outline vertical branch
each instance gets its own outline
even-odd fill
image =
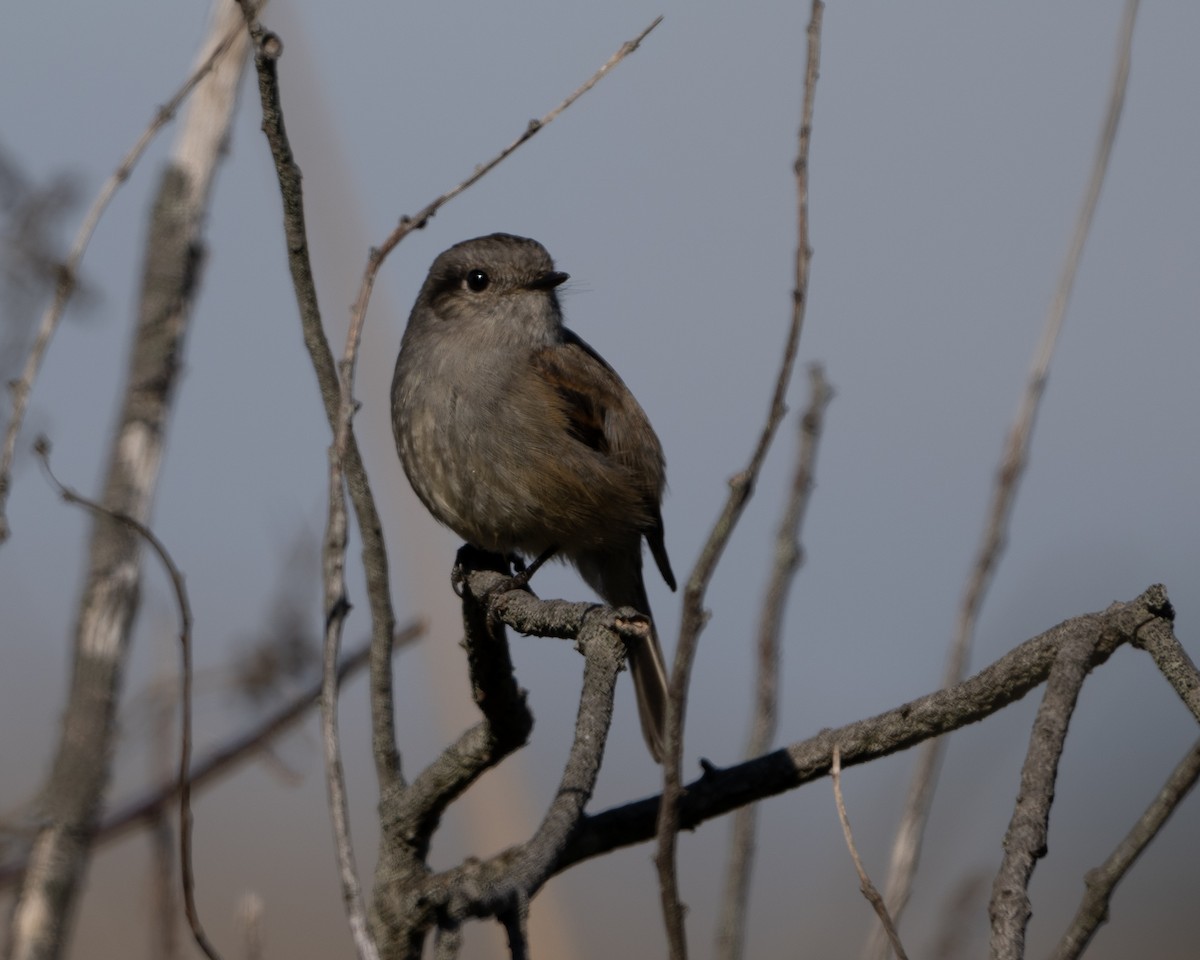
[[[236,51],[202,82],[215,95],[200,105],[193,104],[160,185],[149,226],[138,313],[122,406],[112,446],[101,504],[108,515],[95,515],[91,532],[88,567],[77,619],[69,694],[52,771],[41,793],[41,822],[13,914],[9,951],[14,960],[56,957],[62,955],[108,779],[115,735],[115,712],[139,597],[140,544],[137,532],[112,517],[116,513],[144,523],[150,512],[203,256],[202,224],[211,193],[212,176],[227,136],[242,59]]]
[[[264,131],[274,161],[282,202],[286,248],[304,344],[309,354],[331,431],[337,438],[343,421],[341,386],[333,355],[324,331],[309,254],[300,169],[295,160],[285,128],[277,74],[277,59],[283,54],[279,37],[265,31],[254,17],[255,11],[250,0],[239,0],[254,44]],[[382,534],[382,527],[352,427],[346,428],[342,469],[362,538],[362,557],[372,621],[372,648],[370,668],[372,743],[377,777],[382,794],[405,784],[395,734],[392,689],[392,645],[396,619],[391,605],[388,562]]]
[[[776,734],[780,635],[789,589],[804,558],[799,536],[812,488],[817,447],[823,427],[824,414],[833,393],[819,364],[810,368],[810,398],[808,408],[801,419],[799,452],[791,491],[775,540],[775,560],[764,600],[759,630],[755,708],[745,752],[747,760],[759,756],[769,748]],[[738,809],[733,819],[730,858],[716,939],[717,960],[734,960],[743,954],[745,939],[745,918],[754,858],[757,806],[752,804]]]
[[[811,254],[808,232],[808,162],[816,83],[818,75],[823,2],[814,0],[809,24],[806,68],[798,154],[794,167],[796,176],[798,234],[792,316],[766,424],[746,469],[730,481],[731,492],[684,590],[680,634],[669,685],[662,801],[657,820],[658,845],[655,860],[660,880],[661,898],[671,960],[683,960],[687,955],[682,906],[679,900],[675,861],[679,814],[678,806],[682,790],[681,762],[687,691],[699,635],[708,618],[703,606],[708,584],[737,523],[752,494],[757,477],[779,424],[786,413],[785,398],[793,369],[804,318]]]
[[[1025,933],[1031,909],[1027,887],[1037,861],[1046,854],[1049,815],[1054,796],[1057,773],[1070,721],[1082,685],[1092,666],[1092,656],[1101,637],[1083,634],[1071,638],[1060,648],[1048,678],[1045,692],[1032,729],[1013,815],[1003,842],[1004,856],[994,881],[989,910],[991,921],[990,956],[996,960],[1020,960],[1024,957]]]
[[[1004,548],[1008,525],[1019,483],[1028,462],[1033,427],[1047,381],[1049,369],[1103,183],[1121,115],[1130,67],[1132,40],[1139,0],[1127,0],[1120,36],[1108,107],[1082,204],[1056,291],[1047,315],[1018,413],[1007,440],[996,480],[983,538],[965,589],[943,678],[943,686],[950,686],[962,680],[968,664],[978,614]],[[898,922],[910,896],[942,755],[942,742],[933,739],[921,749],[893,847],[885,896],[891,914]],[[879,960],[887,956],[888,943],[877,928],[866,946],[865,956]]]

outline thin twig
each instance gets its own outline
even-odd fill
[[[811,258],[808,230],[808,165],[816,82],[819,70],[820,40],[824,3],[813,0],[808,31],[808,46],[798,153],[795,163],[798,233],[792,315],[766,423],[747,468],[730,480],[730,494],[691,574],[683,594],[680,632],[670,680],[663,765],[663,799],[659,813],[656,861],[670,957],[674,960],[686,960],[687,948],[676,871],[676,852],[682,782],[681,765],[687,689],[700,633],[708,618],[703,604],[710,580],[753,489],[775,433],[786,412],[785,397],[790,382],[805,314]]]
[[[105,183],[86,214],[66,258],[59,267],[54,298],[44,311],[31,349],[19,378],[10,384],[13,406],[0,455],[0,544],[8,538],[10,531],[5,512],[17,442],[34,383],[49,345],[78,282],[79,267],[98,223],[118,189],[128,179],[137,163],[158,132],[173,119],[179,107],[206,75],[211,72],[241,33],[240,26],[227,32],[204,62],[199,65],[169,100],[157,109],[151,122]]]
[[[476,183],[521,146],[554,120],[584,94],[590,90],[615,66],[630,54],[637,50],[641,43],[663,20],[661,14],[635,37],[622,45],[593,75],[559,104],[540,119],[531,119],[520,135],[491,159],[475,168],[474,172],[454,187],[433,200],[414,215],[401,217],[397,226],[374,253],[381,260],[409,233],[417,229],[423,229],[440,208]],[[365,313],[370,283],[374,275],[369,269],[355,307],[355,313]]]
[[[1089,871],[1085,876],[1086,891],[1076,914],[1051,956],[1051,960],[1075,960],[1083,954],[1098,929],[1108,918],[1110,901],[1115,888],[1200,777],[1200,741],[1197,741],[1180,762],[1151,804],[1126,836],[1101,866]]]
[[[764,600],[759,629],[755,705],[751,728],[744,755],[748,759],[764,753],[774,740],[777,729],[778,681],[782,622],[790,587],[803,560],[800,532],[812,489],[818,443],[823,429],[824,415],[832,394],[821,365],[810,366],[810,398],[808,408],[799,420],[800,443],[793,483],[775,541],[773,566]],[[716,939],[716,956],[721,960],[735,960],[743,954],[745,939],[745,918],[754,858],[757,806],[749,805],[738,810],[734,817],[731,839],[731,851]]]
[[[147,526],[131,516],[111,509],[65,486],[55,477],[49,462],[50,442],[42,435],[35,443],[35,450],[50,481],[64,501],[82,506],[97,515],[110,518],[133,530],[158,556],[171,582],[180,616],[180,630],[181,674],[180,678],[181,726],[178,784],[179,802],[180,860],[185,912],[196,943],[211,960],[221,959],[205,933],[195,904],[192,847],[191,781],[190,777],[192,738],[192,614],[183,576],[164,545]]]
[[[1139,0],[1127,0],[1107,112],[1086,190],[1054,298],[1050,304],[1016,420],[1010,430],[997,474],[984,534],[964,592],[942,682],[946,687],[961,681],[968,664],[978,615],[1005,546],[1007,531],[1017,490],[1028,463],[1033,428],[1047,381],[1049,369],[1108,166],[1127,87],[1134,24]],[[932,740],[920,753],[893,846],[886,889],[886,901],[893,916],[899,919],[910,897],[942,755],[942,743]],[[888,944],[876,930],[864,953],[868,957],[885,958]]]
[[[907,960],[907,956],[893,922],[880,895],[866,872],[855,844],[841,787],[841,761],[840,750],[836,743],[833,748],[832,763],[830,773],[837,811],[846,843],[859,879],[861,891],[876,912],[895,952],[899,960]]]
[[[337,667],[344,621],[349,609],[345,591],[344,568],[348,519],[346,514],[341,459],[336,444],[330,448],[329,515],[323,552],[325,569],[326,619],[321,696],[322,738],[330,813],[343,900],[359,960],[378,960],[378,950],[370,930],[355,861],[350,831],[347,799],[338,732],[338,696]],[[344,426],[348,429],[349,417],[347,413]]]

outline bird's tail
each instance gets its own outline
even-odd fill
[[[640,722],[647,745],[654,760],[661,765],[665,751],[668,690],[666,666],[653,622],[648,639],[631,644],[628,652],[631,675],[635,686]]]
[[[661,764],[665,749],[668,690],[667,670],[650,610],[643,580],[640,553],[629,559],[611,555],[579,557],[577,563],[586,580],[613,607],[629,606],[651,618],[650,634],[648,639],[631,642],[628,647],[628,661],[635,689],[640,722],[647,746],[654,760]]]

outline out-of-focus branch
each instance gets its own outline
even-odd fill
[[[66,258],[59,268],[54,298],[43,313],[34,341],[20,377],[11,384],[13,407],[0,453],[0,544],[9,536],[6,509],[16,445],[32,389],[46,352],[68,303],[77,288],[79,267],[96,226],[118,189],[130,176],[137,163],[158,132],[174,119],[177,109],[236,43],[238,56],[245,55],[244,42],[239,43],[242,33],[239,23],[233,23],[219,37],[199,65],[167,102],[158,108],[151,122],[105,183],[86,214]]]
[[[777,713],[780,633],[790,587],[803,559],[800,531],[812,488],[818,442],[823,429],[824,413],[833,395],[819,364],[810,368],[810,396],[808,408],[800,420],[800,440],[798,458],[791,491],[776,537],[773,564],[763,605],[758,636],[755,708],[744,757],[752,758],[764,753],[774,740],[777,728]],[[730,859],[716,937],[717,960],[735,960],[743,954],[745,938],[745,920],[754,855],[757,807],[751,804],[738,810],[733,819]]]
[[[1062,646],[1082,637],[1089,642],[1099,637],[1091,662],[1094,667],[1104,662],[1120,645],[1137,643],[1144,632],[1161,629],[1171,632],[1174,613],[1162,585],[1154,585],[1132,601],[1114,604],[1104,611],[1072,618],[1021,645],[962,683],[936,692],[869,719],[858,721],[727,769],[709,768],[700,778],[687,785],[679,804],[681,829],[690,829],[746,804],[785,792],[828,774],[834,743],[839,746],[844,766],[853,766],[886,756],[983,719],[1019,699],[1046,680]],[[580,861],[650,839],[655,835],[660,798],[656,796],[584,817],[555,870],[560,872]]]
[[[1088,872],[1085,877],[1086,892],[1073,920],[1051,956],[1051,960],[1076,960],[1083,954],[1099,927],[1107,921],[1112,894],[1118,884],[1200,777],[1200,741],[1197,741],[1179,763],[1152,803],[1126,836],[1102,865]]]
[[[181,621],[179,638],[182,664],[180,678],[181,702],[181,743],[177,782],[179,795],[180,863],[185,911],[194,939],[210,960],[220,960],[204,931],[199,917],[194,895],[194,875],[192,867],[192,827],[190,774],[192,742],[192,617],[190,603],[182,574],[164,545],[147,526],[134,518],[114,511],[66,487],[54,476],[49,463],[50,444],[44,437],[38,437],[35,447],[48,477],[64,501],[82,506],[98,516],[110,519],[131,529],[148,544],[160,560],[172,584]]]
[[[780,422],[786,413],[785,397],[791,378],[804,319],[812,254],[808,231],[808,165],[816,82],[818,78],[823,2],[813,0],[807,33],[808,47],[798,154],[795,162],[798,234],[792,313],[778,376],[765,425],[747,468],[730,480],[730,495],[695,565],[684,590],[680,631],[670,679],[663,764],[663,796],[658,825],[658,845],[655,857],[660,883],[663,915],[671,960],[685,960],[687,951],[683,909],[679,896],[676,863],[677,834],[681,824],[678,806],[682,789],[681,762],[688,686],[700,634],[708,618],[703,605],[709,582],[737,523],[754,490],[755,483]]]
[[[193,764],[188,780],[195,791],[208,786],[250,759],[270,742],[298,723],[317,705],[322,683],[318,680],[266,716],[252,729],[238,734]],[[105,817],[97,828],[93,843],[103,845],[162,816],[167,807],[178,799],[179,783],[177,779],[155,788],[143,796],[122,806]],[[340,683],[367,664],[370,652],[370,644],[364,644],[342,659],[338,672]],[[398,631],[394,646],[398,651],[422,636],[426,628],[423,622],[417,621]],[[10,886],[27,867],[23,860],[0,865],[0,890]]]
[[[1028,462],[1033,428],[1047,380],[1049,369],[1103,183],[1121,115],[1129,73],[1133,32],[1139,0],[1127,0],[1107,111],[1082,204],[1054,298],[1051,302],[1018,413],[1006,442],[981,543],[965,589],[942,682],[947,687],[961,680],[967,668],[978,615],[1005,545],[1006,535],[1018,486]],[[885,896],[891,915],[898,921],[910,897],[942,755],[941,743],[932,740],[920,753],[893,846]],[[888,943],[879,930],[874,930],[864,952],[867,958],[886,959]]]
[[[124,397],[113,441],[103,494],[98,501],[108,515],[94,517],[89,552],[89,565],[79,606],[70,687],[53,770],[41,793],[40,828],[35,837],[13,915],[9,948],[12,960],[36,960],[61,956],[110,773],[116,707],[140,589],[140,536],[113,514],[145,524],[151,509],[192,306],[198,289],[203,252],[202,230],[216,164],[224,154],[245,48],[235,39],[229,56],[207,73],[184,122],[157,196],[149,228],[138,313]],[[215,27],[215,38],[206,41],[204,58],[229,31]]]

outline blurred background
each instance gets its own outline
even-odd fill
[[[389,539],[398,620],[430,617],[431,632],[396,659],[398,726],[407,772],[415,772],[473,719],[448,575],[457,544],[412,498],[393,449],[386,393],[406,314],[433,256],[456,241],[500,229],[540,239],[572,277],[563,300],[569,324],[619,370],[654,422],[668,454],[667,546],[683,580],[761,427],[789,316],[795,244],[794,173],[808,4],[766,2],[337,4],[274,0],[263,19],[285,42],[280,71],[288,129],[304,176],[310,235],[325,321],[338,350],[369,247],[543,115],[661,12],[664,24],[578,104],[392,254],[375,289],[360,361],[356,428]],[[887,709],[936,688],[1000,454],[1069,239],[1106,105],[1122,4],[1095,2],[897,5],[870,0],[827,8],[811,159],[812,284],[800,363],[821,361],[834,388],[784,641],[780,744]],[[1003,562],[981,618],[972,670],[1055,623],[1165,582],[1178,611],[1178,634],[1195,656],[1200,594],[1199,190],[1200,5],[1168,0],[1141,9],[1125,113],[1050,380]],[[235,692],[235,667],[264,636],[316,637],[321,621],[317,552],[324,519],[328,431],[301,338],[285,262],[279,198],[250,77],[209,221],[209,250],[152,525],[186,575],[196,620],[198,753],[251,724],[266,708]],[[84,289],[57,335],[32,398],[8,510],[14,536],[0,550],[0,812],[16,821],[44,778],[57,734],[89,519],[57,499],[28,450],[38,431],[51,437],[58,477],[96,495],[123,380],[149,202],[173,133],[165,132],[102,220],[83,266]],[[0,29],[0,157],[23,185],[62,198],[46,241],[64,251],[93,195],[191,66],[207,21],[206,3],[14,4]],[[238,903],[250,892],[263,900],[266,957],[351,957],[334,867],[315,717],[271,754],[198,795],[195,834],[200,911],[216,944],[236,955]],[[1144,654],[1123,649],[1086,684],[1062,764],[1047,857],[1034,874],[1030,956],[1047,953],[1077,906],[1084,872],[1107,857],[1196,736],[1195,724]],[[914,898],[901,929],[910,954],[930,955],[952,925],[964,956],[983,952],[987,900],[1038,696],[952,737]],[[785,426],[712,587],[688,714],[685,771],[739,759],[752,708],[753,637],[808,388],[799,369]],[[748,955],[856,957],[875,917],[859,894],[826,781],[763,804]],[[531,743],[447,819],[433,856],[439,867],[525,838],[551,794],[568,748],[582,663],[568,643],[512,636],[514,657],[537,720]],[[546,956],[665,955],[651,847],[640,845],[555,878],[532,906],[534,949]],[[1200,930],[1194,904],[1200,811],[1193,798],[1122,884],[1090,957],[1192,958]],[[75,930],[72,957],[154,956],[148,922],[154,886],[144,834],[98,849]],[[147,689],[176,670],[176,610],[162,571],[148,558],[112,802],[135,796],[161,769]],[[905,754],[845,774],[846,801],[867,868],[881,885],[913,758]],[[695,957],[709,956],[729,837],[726,820],[681,837],[681,880]],[[369,882],[377,841],[364,683],[347,686],[340,711],[359,866]],[[593,811],[658,792],[660,774],[643,749],[626,680]],[[45,298],[21,296],[8,281],[0,373],[15,376]],[[678,599],[649,573],[650,598],[667,647],[678,629]],[[588,597],[574,573],[557,566],[537,575],[542,597]],[[369,634],[362,577],[352,566],[348,646]],[[486,926],[469,932],[470,956],[497,956],[500,934]]]

